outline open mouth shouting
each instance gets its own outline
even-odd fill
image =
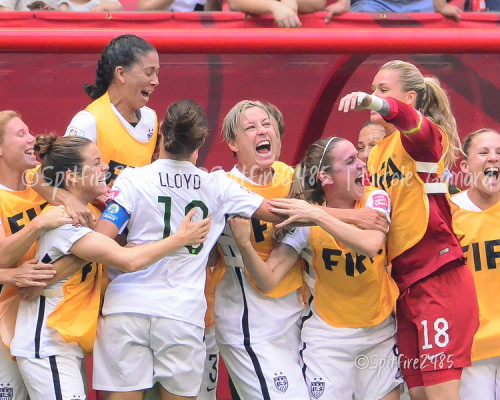
[[[24,154],[28,156],[26,159],[27,161],[28,159],[30,163],[33,162],[37,163],[36,162],[36,158],[34,150],[34,148],[33,147],[26,149],[24,152]]]
[[[262,154],[265,155],[271,152],[271,142],[268,140],[264,140],[257,143],[256,147],[256,151],[258,154]]]
[[[489,186],[493,185],[498,183],[499,173],[499,168],[495,167],[487,167],[483,172],[485,179],[485,184]]]
[[[365,186],[365,178],[364,174],[362,174],[357,177],[356,178],[354,182],[355,182],[355,185],[359,186],[364,188]]]

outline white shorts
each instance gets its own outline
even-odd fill
[[[460,387],[460,398],[463,400],[500,400],[500,356],[473,362],[471,366],[463,369]]]
[[[27,400],[28,394],[16,361],[12,360],[9,349],[0,341],[0,400]]]
[[[288,334],[278,340],[248,345],[229,345],[219,343],[220,352],[231,378],[240,398],[246,400],[303,400],[308,398],[307,390],[299,362],[299,328],[295,324]]]
[[[51,356],[38,359],[34,358],[29,358],[17,357],[17,361],[31,400],[86,400],[85,386],[82,369],[82,359],[75,356]]]
[[[403,382],[399,370],[395,334],[395,322],[392,315],[377,326],[366,328],[335,328],[324,321],[315,312],[312,316],[305,320],[302,330],[302,346],[301,355],[310,399],[315,400],[321,396],[321,400],[354,399],[359,400],[378,400],[389,393]]]
[[[215,340],[215,328],[213,327],[205,331],[205,338],[206,352],[203,375],[200,391],[196,400],[216,400],[217,385],[218,381],[219,361],[219,350]]]
[[[93,388],[97,390],[116,392],[124,392],[148,389],[158,382],[169,392],[175,395],[188,397],[197,396],[200,387],[206,350],[203,341],[203,328],[180,321],[164,318],[132,313],[119,313],[105,316],[99,319],[96,339],[94,347]]]

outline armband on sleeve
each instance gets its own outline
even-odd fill
[[[106,220],[111,222],[117,226],[119,233],[121,233],[127,224],[130,217],[129,213],[121,206],[117,202],[111,201],[107,206],[105,210],[102,214],[100,218],[102,220]]]

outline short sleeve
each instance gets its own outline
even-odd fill
[[[260,206],[265,198],[245,188],[234,180],[228,177],[224,171],[212,172],[219,177],[218,184],[219,182],[219,187],[224,188],[224,195],[221,202],[221,206],[225,208],[225,214],[238,214],[247,217],[251,217]]]
[[[284,237],[281,242],[290,246],[299,254],[309,245],[310,227],[297,227],[288,232]]]
[[[370,193],[366,202],[366,206],[379,211],[385,214],[388,221],[390,222],[391,207],[391,203],[390,198],[387,192],[381,189],[377,189]]]
[[[75,242],[76,242],[84,236],[94,231],[92,229],[82,226],[75,227],[74,225],[66,224],[56,228],[48,231],[40,238],[41,242],[42,240],[46,243],[50,243],[51,250],[60,254],[61,257],[69,253],[69,251]]]
[[[82,110],[75,115],[72,120],[68,126],[66,131],[65,136],[77,136],[84,137],[90,140],[95,143],[97,142],[97,129],[95,117],[89,112],[85,110]]]
[[[134,181],[133,177],[135,172],[134,168],[127,167],[122,171],[114,182],[113,186],[110,192],[110,201],[114,201],[124,208],[128,214],[132,214],[134,206],[134,199],[135,187],[133,183]]]

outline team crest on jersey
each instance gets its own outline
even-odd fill
[[[280,375],[279,375],[275,373],[275,377],[273,378],[275,386],[280,392],[284,393],[287,391],[288,387],[288,381],[287,377],[280,372]]]
[[[323,395],[325,388],[325,382],[322,381],[322,378],[318,378],[320,379],[320,381],[316,381],[316,377],[312,383],[311,381],[311,388],[310,388],[312,396],[317,399]]]
[[[8,386],[10,385],[8,383],[7,386],[2,385],[4,384],[0,384],[0,400],[12,400],[13,398],[13,388]]]

